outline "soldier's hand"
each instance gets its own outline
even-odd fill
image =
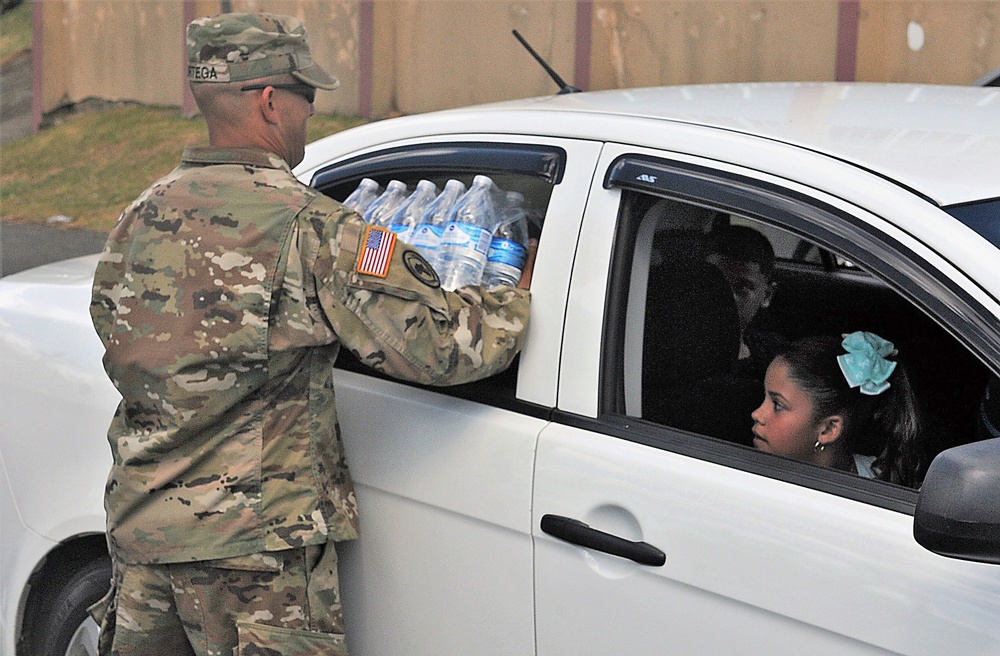
[[[523,289],[529,289],[532,276],[533,268],[538,246],[538,240],[534,238],[529,239],[525,262],[520,279],[517,286]]]

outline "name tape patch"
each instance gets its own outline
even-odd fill
[[[396,239],[395,232],[371,225],[366,228],[364,236],[364,245],[357,266],[357,273],[384,278],[387,276],[390,262]]]
[[[230,75],[228,65],[199,64],[201,65],[188,65],[188,77],[190,81],[205,82],[230,82]]]

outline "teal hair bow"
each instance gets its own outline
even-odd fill
[[[851,388],[860,387],[860,393],[867,395],[878,395],[890,387],[888,379],[898,363],[885,359],[895,353],[894,344],[870,332],[858,331],[843,336],[842,346],[848,353],[836,357],[841,370]]]

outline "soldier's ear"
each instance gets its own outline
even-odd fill
[[[273,87],[269,86],[264,88],[258,99],[258,107],[265,121],[273,124],[278,122],[278,114],[277,105],[275,101],[275,95],[276,91]]]

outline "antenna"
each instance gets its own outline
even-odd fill
[[[516,29],[511,31],[517,39],[527,50],[544,69],[560,88],[558,95],[580,92],[580,89],[567,84],[535,50],[531,46],[521,35]]]

